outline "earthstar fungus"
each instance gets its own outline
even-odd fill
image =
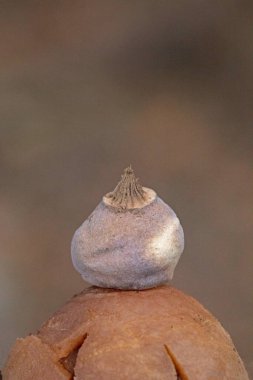
[[[105,195],[92,214],[75,233],[72,243],[72,257],[74,265],[84,279],[97,286],[89,287],[73,297],[45,322],[37,332],[22,339],[17,339],[10,352],[3,371],[3,380],[43,380],[47,379],[62,380],[124,380],[128,379],[135,380],[249,380],[247,373],[230,337],[217,320],[201,305],[191,297],[168,285],[161,285],[170,279],[184,247],[183,229],[173,210],[160,199],[153,190],[141,186],[130,167],[125,170],[121,180],[114,191]]]

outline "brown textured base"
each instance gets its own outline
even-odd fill
[[[216,319],[195,300],[176,289],[167,286],[141,291],[124,291],[91,287],[70,300],[43,325],[36,335],[17,340],[10,353],[3,372],[3,380],[75,379],[80,380],[146,379],[173,380],[220,380],[224,379],[235,380],[249,380],[245,368],[229,336]]]

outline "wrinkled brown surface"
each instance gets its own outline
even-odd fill
[[[48,320],[39,331],[36,337],[30,336],[22,340],[17,340],[9,356],[4,372],[4,379],[16,379],[20,373],[23,380],[34,379],[71,379],[75,375],[77,380],[90,379],[152,379],[213,380],[219,379],[240,380],[247,380],[248,376],[228,334],[224,330],[218,321],[194,299],[171,287],[164,286],[154,289],[139,291],[119,291],[92,287],[75,296]],[[51,374],[46,376],[46,371]]]
[[[71,379],[70,374],[59,364],[57,357],[48,345],[42,343],[40,339],[35,336],[29,336],[24,339],[18,339],[16,342],[9,355],[8,361],[3,372],[3,379],[8,380],[29,380],[27,379],[42,380],[48,379],[57,380],[62,380]]]

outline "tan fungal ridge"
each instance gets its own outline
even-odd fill
[[[87,333],[80,337],[80,338],[78,342],[73,349],[69,352],[67,356],[60,359],[59,362],[72,376],[74,379],[74,370],[76,362],[77,357],[79,350],[84,342],[88,335]]]
[[[139,182],[139,180],[135,175],[133,170],[130,166],[125,169],[120,181],[114,190],[106,195],[109,198],[111,198],[111,203],[114,207],[118,207],[120,209],[125,210],[130,208],[134,208],[136,204],[144,205],[146,203],[145,192],[143,188]]]

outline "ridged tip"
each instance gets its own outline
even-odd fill
[[[115,188],[111,193],[107,194],[107,197],[111,199],[111,204],[115,207],[117,207],[123,210],[133,208],[136,203],[145,203],[145,192],[143,188],[139,182],[139,179],[135,175],[130,164],[129,167],[125,168],[120,181]]]

